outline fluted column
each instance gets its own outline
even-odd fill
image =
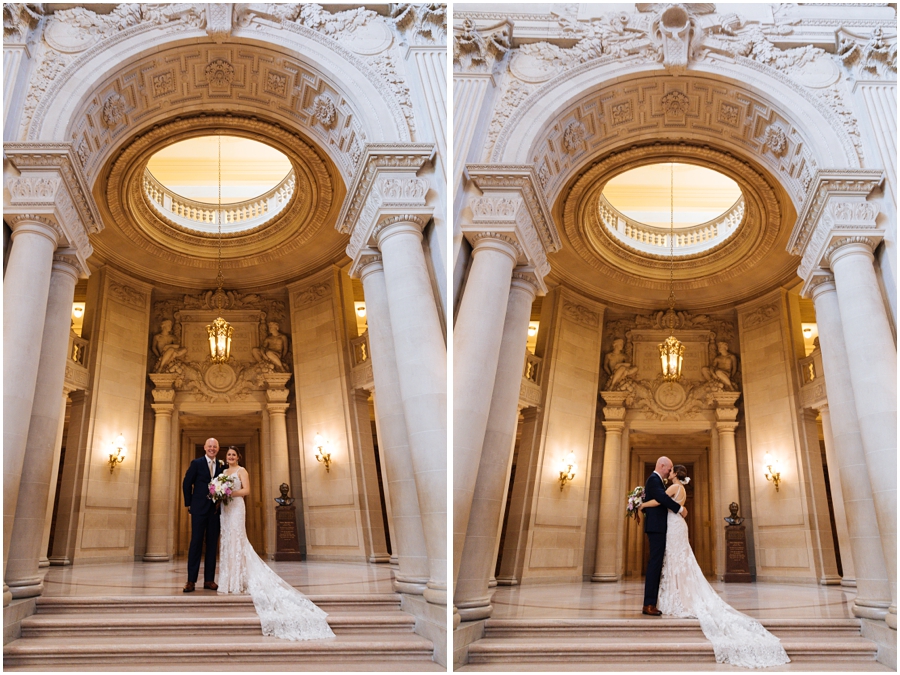
[[[824,369],[835,453],[844,491],[844,503],[857,583],[857,595],[854,600],[853,611],[856,616],[874,619],[884,619],[890,604],[890,591],[869,476],[851,380],[850,367],[842,325],[844,321],[833,278],[820,278],[810,290],[814,302]]]
[[[829,469],[828,474],[836,532],[840,551],[842,570],[841,586],[856,587],[855,571],[845,510],[842,473],[838,468],[838,463],[831,424],[829,404],[823,404],[819,408],[823,430],[826,458]]]
[[[41,595],[43,575],[38,572],[56,440],[58,436],[61,409],[59,395],[63,390],[74,289],[81,270],[75,256],[57,255],[52,257],[52,266],[47,297],[43,308],[45,315],[40,343],[40,354],[26,443],[24,450],[27,460],[22,466],[13,526],[4,581],[10,589],[13,599]],[[17,381],[5,374],[8,389],[17,387]],[[41,245],[45,238],[41,235]]]
[[[388,490],[393,518],[392,548],[397,557],[399,569],[394,576],[394,586],[397,591],[423,595],[429,576],[428,556],[417,494],[415,477],[398,375],[397,362],[382,259],[376,254],[364,259],[358,271],[363,284],[367,312],[369,341],[375,387],[375,407],[379,437],[379,448],[389,482]]]
[[[151,373],[150,377],[155,386],[152,392],[154,403],[150,405],[154,411],[154,430],[151,463],[150,492],[148,507],[147,542],[146,551],[142,559],[146,562],[164,562],[170,560],[172,556],[168,548],[169,520],[169,512],[173,496],[172,491],[178,487],[173,481],[172,462],[172,421],[175,393],[173,386],[177,376],[173,374]]]
[[[621,492],[622,478],[622,456],[621,445],[624,426],[624,416],[626,411],[623,405],[626,394],[621,392],[600,392],[605,404],[603,426],[606,431],[601,482],[600,507],[594,570],[591,581],[596,582],[611,582],[619,580],[617,560],[617,542],[619,521],[622,516],[622,496]]]
[[[504,491],[517,424],[517,406],[521,385],[531,307],[538,289],[529,272],[514,273],[507,302],[495,378],[493,385],[473,496],[455,588],[454,603],[462,620],[475,620],[489,617],[492,611],[489,588],[498,535],[498,528],[505,498]],[[454,427],[454,433],[464,422],[460,420],[461,425]]]
[[[56,439],[54,446],[54,455],[52,460],[45,520],[42,540],[40,549],[39,568],[50,566],[48,549],[52,526],[56,492],[59,476],[59,466],[65,426],[65,414],[69,394],[75,390],[64,384],[60,403],[61,407],[60,412]]]
[[[513,269],[519,254],[519,247],[512,238],[498,233],[486,232],[474,236],[473,259],[454,328],[454,441],[453,456],[454,478],[454,537],[454,579],[458,579],[459,568],[480,461],[496,374]]]
[[[424,595],[430,603],[445,605],[447,601],[446,556],[446,498],[447,492],[446,469],[447,454],[446,449],[446,349],[422,248],[421,225],[414,216],[395,216],[382,224],[376,234],[377,245],[382,254],[385,286],[396,359],[399,387],[408,435],[420,513],[429,561],[429,580]]]
[[[891,592],[891,609],[885,621],[896,630],[897,497],[897,356],[890,325],[874,268],[873,242],[865,237],[847,237],[832,244],[826,255],[834,275],[853,390],[882,544]]]

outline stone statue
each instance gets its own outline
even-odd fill
[[[733,379],[737,372],[737,360],[736,356],[730,353],[727,343],[723,341],[717,342],[718,355],[714,357],[710,367],[705,367],[701,368],[701,373],[707,382],[716,383],[721,383],[726,391],[736,391],[733,381]]]
[[[186,355],[188,350],[180,345],[176,337],[172,332],[173,322],[167,319],[161,322],[160,327],[160,332],[154,336],[152,343],[152,348],[153,352],[158,358],[154,372],[159,373],[167,372],[167,369],[176,361],[180,360]]]
[[[604,369],[608,376],[606,390],[613,391],[620,387],[624,382],[634,377],[638,371],[638,367],[633,365],[624,351],[624,339],[618,338],[613,341],[613,349],[607,353],[604,363]]]
[[[295,499],[291,497],[288,497],[289,489],[289,485],[283,482],[279,487],[280,492],[281,496],[274,499],[279,506],[284,507],[290,506],[294,503]]]
[[[740,525],[744,520],[744,518],[738,516],[739,505],[735,502],[733,502],[729,505],[730,517],[724,517],[725,522],[729,525],[734,526]]]
[[[269,365],[273,366],[276,372],[287,372],[286,364],[288,353],[288,341],[287,336],[279,332],[279,324],[276,322],[268,322],[269,335],[263,341],[261,347],[252,349],[251,353],[256,362],[265,365]]]

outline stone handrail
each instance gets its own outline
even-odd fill
[[[78,336],[72,333],[69,338],[69,358],[75,363],[83,367],[86,367],[87,361],[87,350],[89,345],[89,341]]]
[[[542,358],[538,357],[526,350],[525,360],[523,372],[523,378],[534,383],[539,383],[540,367],[542,363]]]
[[[159,214],[178,225],[192,229],[210,230],[217,229],[220,219],[223,233],[252,229],[270,220],[281,212],[291,200],[295,186],[295,175],[293,170],[276,186],[257,198],[223,206],[220,210],[214,205],[185,198],[173,192],[160,183],[146,168],[143,178],[143,191],[149,203]]]
[[[358,366],[368,362],[370,359],[370,353],[368,339],[368,330],[361,336],[352,340],[351,341],[351,345],[354,363],[353,366]]]
[[[668,255],[670,248],[669,229],[651,226],[627,217],[610,204],[602,194],[599,201],[599,212],[602,223],[611,234],[625,245],[643,252],[661,255]],[[680,228],[675,231],[674,244],[676,255],[684,256],[702,252],[716,246],[730,238],[736,231],[744,216],[744,199],[742,195],[730,209],[717,218],[688,228]]]
[[[818,350],[806,357],[798,360],[798,366],[802,384],[807,384],[812,382],[822,376],[821,367],[821,359]]]

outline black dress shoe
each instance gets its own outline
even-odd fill
[[[194,592],[195,590],[195,582],[192,582],[188,581],[185,585],[182,592],[187,593]]]
[[[218,589],[218,585],[215,582],[211,581],[207,581],[205,582],[204,583],[203,588],[206,589],[215,591]]]
[[[642,614],[650,616],[660,616],[663,614],[656,607],[655,605],[645,605],[642,609]]]

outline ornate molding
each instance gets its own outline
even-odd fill
[[[781,300],[779,299],[759,307],[742,316],[741,325],[742,329],[746,330],[770,323],[779,320],[781,308]]]
[[[897,35],[885,36],[882,26],[874,26],[869,35],[865,36],[841,26],[835,34],[836,50],[835,56],[857,80],[877,79],[896,80],[897,74]]]
[[[312,284],[293,293],[293,299],[295,307],[301,307],[319,302],[323,300],[330,299],[332,286],[330,282],[321,282]]]
[[[233,3],[210,3],[206,5],[206,29],[207,33],[212,40],[217,43],[221,43],[225,41],[230,37],[233,27]]]
[[[390,16],[397,31],[409,46],[416,46],[445,45],[447,32],[447,5],[440,3],[391,3],[389,8]]]
[[[111,296],[123,304],[142,310],[147,307],[148,298],[146,294],[139,291],[125,284],[114,281],[109,282],[108,291]]]
[[[589,328],[599,328],[600,324],[600,314],[580,304],[568,300],[564,300],[563,305],[563,315],[571,321],[585,326]]]

